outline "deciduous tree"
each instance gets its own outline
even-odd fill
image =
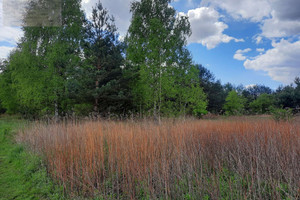
[[[270,110],[269,108],[274,106],[274,97],[272,95],[268,94],[262,94],[258,96],[258,98],[250,103],[249,106],[252,112],[253,112],[257,114],[264,114]]]
[[[226,103],[224,105],[225,114],[228,115],[238,115],[243,113],[244,103],[245,105],[245,100],[242,96],[238,95],[238,93],[234,90],[232,90],[228,95],[226,98]]]
[[[132,88],[136,103],[141,110],[152,113],[154,117],[159,119],[161,114],[178,114],[184,105],[189,105],[185,102],[188,98],[182,94],[182,89],[186,88],[185,92],[190,91],[192,97],[195,93],[192,84],[185,84],[193,80],[197,80],[197,75],[191,79],[187,74],[192,64],[190,53],[185,47],[186,39],[191,33],[190,24],[186,16],[178,15],[173,7],[169,6],[170,0],[143,0],[133,2],[131,7],[132,19],[126,39],[127,45],[127,67],[131,67],[137,75],[132,84]],[[205,96],[200,94],[198,101],[206,101],[201,97]]]

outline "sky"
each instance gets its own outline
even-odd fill
[[[275,89],[280,85],[284,85],[292,83],[295,77],[300,75],[300,0],[174,0],[171,4],[179,14],[188,16],[191,24],[192,34],[188,40],[187,47],[191,52],[195,63],[201,64],[207,68],[215,75],[216,79],[220,79],[223,84],[229,82],[237,85],[242,84],[246,86],[257,84],[265,85]],[[16,16],[20,15],[15,6],[27,0],[0,0],[0,58],[6,58],[10,50],[14,48],[18,39],[22,36],[22,32],[19,27],[10,22],[8,24],[7,13],[12,13]],[[131,19],[130,6],[132,0],[101,0],[104,7],[115,17],[117,26],[121,36],[126,34]],[[98,0],[82,0],[82,6],[88,16],[90,16],[92,8]],[[9,11],[7,4],[13,2],[14,7],[13,12]]]

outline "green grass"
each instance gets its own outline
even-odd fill
[[[26,122],[21,120],[5,117],[7,118],[0,118],[0,200],[18,199],[22,200],[33,199],[66,199],[63,194],[62,189],[55,186],[51,180],[47,175],[46,169],[43,165],[41,159],[25,150],[23,146],[19,145],[14,142],[14,134],[18,128],[20,128],[26,124]]]

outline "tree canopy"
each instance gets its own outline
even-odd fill
[[[63,116],[78,115],[85,116],[89,115],[107,117],[113,115],[122,116],[127,115],[152,116],[159,121],[161,116],[167,117],[192,115],[199,117],[207,113],[235,115],[236,114],[267,114],[271,107],[284,108],[290,108],[295,112],[299,112],[300,102],[300,78],[296,78],[293,85],[281,86],[275,91],[265,85],[255,85],[251,87],[235,86],[230,83],[222,84],[220,80],[216,79],[213,73],[200,64],[194,63],[192,56],[187,47],[187,40],[191,33],[190,23],[188,17],[177,12],[170,4],[171,0],[150,0],[132,1],[131,6],[132,20],[124,41],[120,39],[114,19],[102,5],[100,0],[93,8],[91,19],[87,18],[81,7],[81,0],[38,0],[29,2],[23,21],[24,36],[19,40],[16,49],[12,51],[7,59],[0,62],[0,113],[5,112],[11,114],[19,113],[28,118],[37,118],[45,116]]]
[[[136,104],[140,106],[140,111],[153,113],[155,119],[162,114],[176,115],[180,113],[185,113],[190,110],[194,113],[198,113],[197,115],[206,110],[206,98],[198,83],[196,68],[192,64],[190,52],[185,48],[187,37],[191,35],[190,24],[187,17],[177,15],[175,9],[169,6],[170,0],[143,0],[139,2],[134,0],[131,7],[132,21],[126,38],[127,48],[126,55],[128,68],[129,66],[136,75],[132,83],[132,90]]]
[[[245,103],[245,99],[241,96],[234,90],[230,91],[232,92],[229,92],[228,96],[226,97],[226,101],[224,105],[225,114],[228,115],[236,115],[243,114],[244,105]]]

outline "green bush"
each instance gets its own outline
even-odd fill
[[[232,90],[233,91],[229,92],[228,96],[226,97],[226,101],[223,108],[224,108],[226,116],[227,115],[239,115],[243,114],[244,110],[244,106],[246,102],[246,99],[238,94],[236,91]]]
[[[1,104],[1,100],[0,102],[0,114],[6,113],[4,112],[6,111]]]
[[[268,94],[261,94],[258,98],[250,103],[249,106],[252,112],[252,113],[259,114],[264,114],[269,112],[270,111],[270,107],[274,104],[274,99],[272,95]]]
[[[93,110],[93,105],[84,103],[85,104],[76,104],[74,107],[74,111],[76,115],[81,116],[88,116]]]
[[[275,121],[289,121],[291,120],[293,116],[292,109],[288,108],[285,109],[281,108],[272,108],[271,111],[272,116]]]

